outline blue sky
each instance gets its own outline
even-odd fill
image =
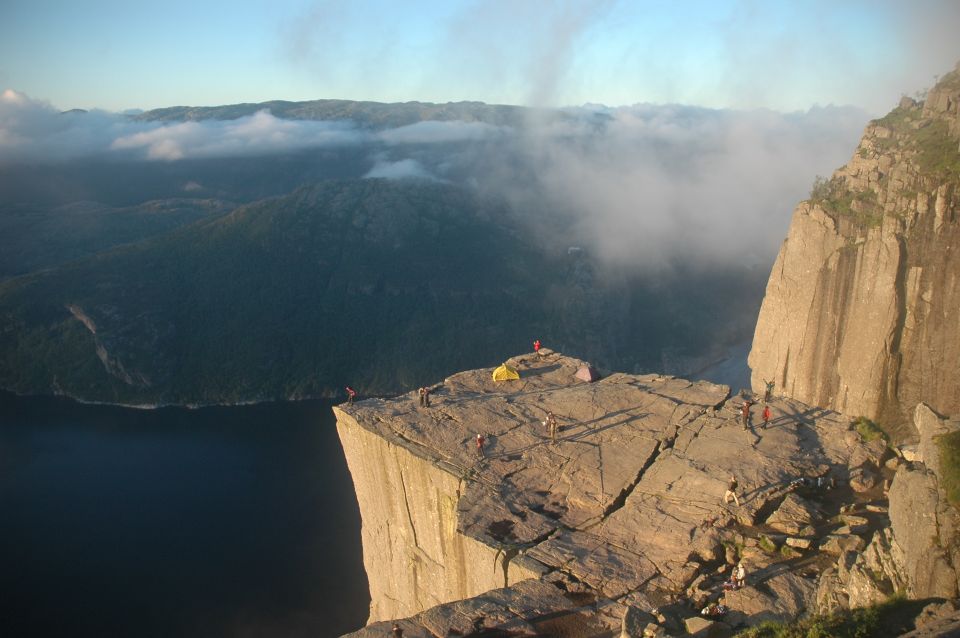
[[[960,4],[957,0],[883,1],[850,0],[785,2],[737,1],[554,1],[493,0],[469,2],[355,0],[351,1],[263,0],[137,2],[133,0],[6,0],[0,4],[0,88],[13,89],[61,108],[121,109],[326,98],[440,101],[472,100],[529,105],[680,103],[719,108],[769,108],[783,111],[802,110],[816,104],[851,104],[880,115],[893,106],[901,93],[910,94],[932,84],[934,76],[949,71],[960,58]]]

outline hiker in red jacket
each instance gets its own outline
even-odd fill
[[[538,355],[541,348],[541,343],[539,339],[538,339],[533,342],[534,351],[535,351]]]
[[[765,405],[762,415],[764,426],[763,424],[763,428],[766,429],[768,425],[769,421],[771,417],[771,413],[769,405]]]
[[[353,401],[356,395],[356,391],[349,386],[345,387],[348,397],[347,404],[351,406],[353,405]]]
[[[479,432],[476,436],[476,448],[478,457],[483,458],[485,457],[484,447],[485,439]]]

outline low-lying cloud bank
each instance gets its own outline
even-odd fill
[[[793,206],[807,195],[815,175],[827,175],[850,158],[869,116],[852,107],[816,107],[806,111],[785,114],[767,110],[737,111],[670,105],[638,105],[618,108],[586,107],[552,111],[531,110],[526,124],[516,129],[479,122],[427,121],[385,130],[365,129],[347,121],[282,120],[265,111],[237,119],[168,123],[136,121],[121,114],[101,112],[61,112],[10,90],[0,94],[0,163],[57,162],[101,155],[148,162],[175,162],[183,159],[258,156],[310,149],[351,148],[367,161],[356,177],[399,179],[418,178],[462,184],[508,198],[521,216],[556,228],[603,259],[659,273],[681,262],[709,266],[732,262],[767,267],[785,233]]]

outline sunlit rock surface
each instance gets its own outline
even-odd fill
[[[591,384],[574,378],[583,362],[552,351],[510,359],[521,375],[519,381],[493,382],[491,368],[458,373],[434,387],[430,407],[419,407],[416,392],[391,399],[373,399],[337,408],[338,428],[356,489],[363,520],[364,559],[371,587],[371,625],[359,635],[387,635],[392,618],[427,627],[426,610],[507,588],[513,592],[520,582],[538,581],[534,615],[509,607],[512,622],[537,625],[540,613],[579,622],[586,607],[592,621],[618,627],[626,607],[653,608],[686,596],[691,585],[698,591],[729,568],[726,546],[736,543],[736,529],[764,524],[791,492],[788,482],[799,477],[831,476],[842,482],[849,478],[848,460],[869,457],[867,447],[849,431],[849,418],[789,400],[774,399],[769,427],[763,428],[760,405],[753,406],[749,428],[740,424],[740,396],[729,397],[729,387],[656,375],[610,374]],[[762,591],[763,617],[791,617],[813,599],[817,581],[771,569],[766,577],[790,594],[771,601]],[[740,506],[721,502],[731,475],[738,479]],[[542,423],[548,410],[556,415],[560,430],[554,442]],[[484,457],[476,453],[476,433],[485,436]],[[750,569],[761,575],[770,561],[758,560]],[[759,613],[754,602],[745,611],[747,619]]]

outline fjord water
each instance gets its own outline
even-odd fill
[[[0,601],[0,635],[98,637],[334,636],[363,626],[370,598],[361,558],[359,513],[328,400],[197,409],[169,408],[144,410],[78,404],[62,398],[0,396]]]

